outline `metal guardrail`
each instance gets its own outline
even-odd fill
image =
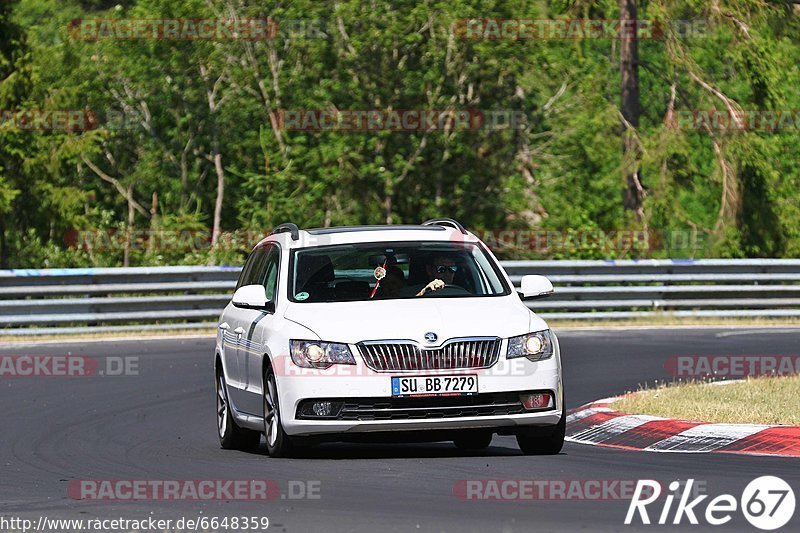
[[[800,316],[800,259],[755,259],[747,260],[547,261],[507,261],[502,264],[517,287],[523,274],[546,275],[555,285],[555,294],[549,298],[528,302],[529,306],[545,318],[583,320],[646,317],[665,315],[680,317],[781,317]],[[47,333],[183,329],[214,327],[219,314],[229,299],[241,267],[142,267],[138,268],[109,268],[0,271],[0,335],[31,335]]]

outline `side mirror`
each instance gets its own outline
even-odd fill
[[[551,295],[554,291],[553,285],[546,277],[538,275],[524,275],[521,280],[521,285],[519,293],[520,298],[524,300],[542,298]]]
[[[267,299],[265,287],[261,285],[252,284],[243,286],[236,290],[233,296],[232,301],[233,305],[237,307],[262,310],[267,308],[271,302]]]

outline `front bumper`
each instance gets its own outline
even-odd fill
[[[478,395],[469,396],[393,398],[391,391],[391,376],[419,375],[419,372],[376,372],[370,369],[357,357],[357,365],[336,365],[326,370],[287,368],[285,375],[278,376],[278,387],[281,400],[281,413],[284,429],[288,435],[376,432],[402,430],[415,431],[426,430],[484,428],[513,431],[516,427],[556,425],[562,417],[562,387],[559,353],[546,361],[532,362],[524,358],[507,361],[503,356],[494,366],[486,369],[468,369],[433,371],[425,372],[426,376],[476,375],[478,379]],[[306,400],[332,400],[345,402],[341,414],[334,419],[299,417],[297,409]],[[550,409],[525,410],[518,401],[519,392],[548,391],[554,395],[554,404]]]

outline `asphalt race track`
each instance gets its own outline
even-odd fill
[[[495,437],[489,450],[479,453],[461,453],[450,443],[397,445],[383,444],[326,444],[298,459],[272,459],[262,454],[220,450],[216,434],[212,366],[213,339],[198,339],[86,342],[77,344],[0,347],[0,355],[72,354],[99,357],[138,356],[139,375],[117,377],[59,378],[0,378],[0,515],[8,517],[168,519],[207,517],[267,516],[271,531],[377,531],[516,532],[520,531],[719,530],[756,531],[737,510],[729,524],[689,526],[624,526],[629,500],[491,501],[462,500],[453,494],[459,480],[621,480],[654,479],[666,482],[695,478],[712,497],[726,492],[738,499],[747,483],[763,474],[781,476],[800,497],[800,459],[716,454],[660,454],[608,449],[567,443],[559,457],[527,457],[520,454],[513,437]],[[667,377],[663,362],[672,355],[800,355],[799,329],[737,329],[660,329],[560,331],[569,408]],[[99,501],[70,499],[66,493],[69,480],[231,480],[276,479],[285,497],[267,501]],[[288,499],[289,481],[311,482],[319,487],[319,499]],[[800,510],[786,528],[798,530]],[[650,514],[655,521],[660,513],[661,505]]]

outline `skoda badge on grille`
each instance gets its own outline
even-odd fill
[[[433,332],[426,332],[424,336],[426,342],[430,344],[434,343],[438,340],[438,336]]]

